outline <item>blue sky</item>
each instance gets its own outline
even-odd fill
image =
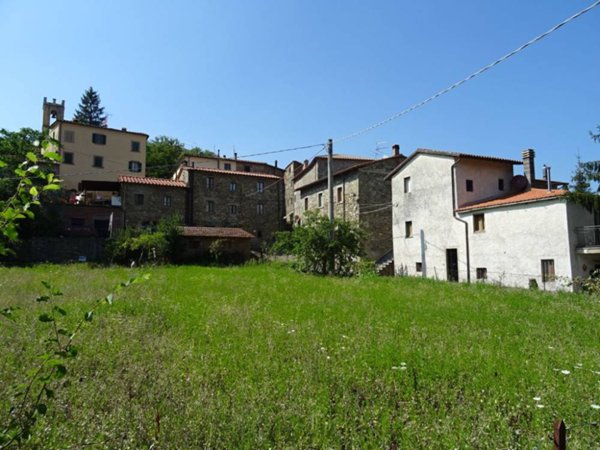
[[[109,126],[176,137],[187,144],[242,155],[316,143],[345,136],[406,108],[475,71],[592,3],[592,0],[422,1],[290,1],[61,1],[49,2],[0,0],[0,40],[4,65],[0,71],[0,128],[40,127],[43,97],[65,99],[70,120],[84,90],[91,85],[99,92],[109,118]],[[503,64],[420,109],[357,138],[335,145],[334,152],[376,157],[375,148],[387,154],[395,142],[407,156],[418,146],[519,159],[523,148],[535,148],[538,166],[550,164],[554,178],[569,181],[578,151],[583,160],[600,159],[600,145],[590,140],[588,132],[600,124],[600,6]],[[318,148],[253,158],[285,166],[290,160],[311,158]]]

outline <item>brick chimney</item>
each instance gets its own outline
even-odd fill
[[[522,156],[524,167],[524,175],[527,179],[531,188],[535,180],[535,168],[534,164],[535,152],[533,149],[527,149],[522,152]]]
[[[400,148],[399,144],[394,144],[392,147],[392,156],[396,157],[400,155]]]

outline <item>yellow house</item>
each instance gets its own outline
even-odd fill
[[[119,129],[93,126],[71,121],[64,120],[64,103],[48,102],[44,98],[44,120],[43,127],[48,129],[50,137],[60,142],[60,152],[63,159],[58,168],[58,175],[63,181],[63,189],[78,189],[80,182],[84,180],[99,181],[117,181],[119,175],[132,175],[145,176],[147,134],[129,131],[125,128]],[[57,120],[49,124],[51,116]]]

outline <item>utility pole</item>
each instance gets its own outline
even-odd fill
[[[327,169],[328,185],[328,198],[329,196],[328,209],[329,221],[333,223],[334,215],[334,202],[333,188],[332,165],[333,139],[328,139],[327,149],[328,149]]]

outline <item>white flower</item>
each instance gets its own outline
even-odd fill
[[[536,407],[541,409],[545,407],[544,405],[540,404],[536,404]]]
[[[329,360],[331,359],[330,356],[326,356],[326,359]]]
[[[533,397],[533,400],[537,402],[541,401],[541,397]]]
[[[405,370],[408,368],[406,366],[402,366],[401,365],[400,370]]]
[[[569,375],[571,372],[568,370],[561,370],[561,373],[564,375]]]
[[[400,365],[402,366],[406,366],[406,363],[405,362],[401,362]]]
[[[292,334],[296,332],[296,330],[294,329],[292,329],[288,331],[288,334]]]
[[[347,338],[349,337],[343,334],[340,336],[345,339],[349,339]]]
[[[553,350],[556,348],[552,346],[548,346],[548,349]]]
[[[324,347],[320,347],[320,351],[322,351],[322,352],[326,351],[326,348]]]
[[[392,368],[390,369],[395,370],[399,370],[399,367],[397,366],[392,366]]]
[[[600,410],[600,405],[596,404],[591,404],[591,408],[596,410]]]

